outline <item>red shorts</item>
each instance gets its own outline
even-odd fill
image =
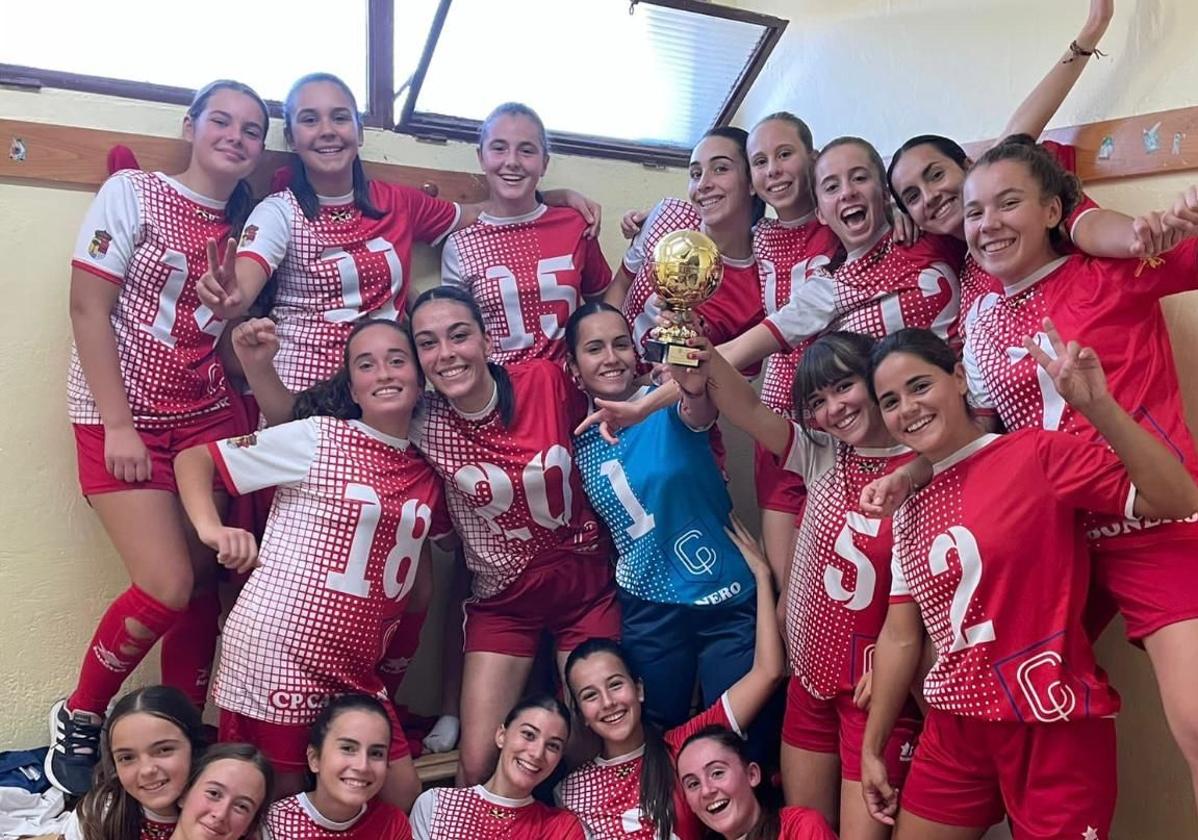
[[[851,693],[844,693],[831,700],[821,700],[814,697],[803,687],[798,677],[792,677],[788,683],[786,708],[782,730],[782,740],[788,746],[818,753],[839,754],[842,778],[851,781],[861,781],[861,748],[868,712],[855,707]],[[913,701],[909,701],[896,723],[885,750],[884,758],[891,783],[900,786],[907,775],[919,739],[922,723],[918,710]]]
[[[757,500],[759,508],[794,514],[796,518],[802,511],[805,504],[807,493],[803,480],[797,473],[784,469],[780,464],[777,456],[759,444],[755,444],[755,483]]]
[[[926,718],[923,733],[900,800],[901,808],[925,819],[945,825],[982,828],[996,823],[1007,813],[1015,840],[1055,840],[1095,836],[1107,839],[1114,814],[1117,788],[1115,722],[1110,718],[1046,724],[992,723],[932,709]]]
[[[564,551],[553,551],[531,563],[516,581],[498,595],[479,600],[471,597],[464,604],[464,652],[490,652],[523,657],[534,657],[543,631],[553,635],[557,651],[569,652],[590,637],[620,638],[620,612],[615,596],[613,570],[605,555],[583,557]]]
[[[242,742],[254,745],[265,754],[277,771],[287,773],[302,772],[308,769],[307,754],[310,726],[277,724],[257,720],[232,711],[220,709],[218,736],[219,742]],[[388,756],[390,762],[410,756],[410,749],[399,719],[391,702],[383,702],[384,706],[391,724],[391,740]]]
[[[87,496],[131,490],[163,490],[177,494],[173,463],[174,457],[187,448],[238,434],[239,427],[231,411],[221,411],[188,424],[169,429],[137,430],[151,458],[151,476],[146,482],[126,482],[112,476],[106,468],[104,453],[105,432],[102,425],[74,424],[79,481],[83,495]],[[224,489],[217,478],[216,486]]]
[[[1170,523],[1160,526],[1152,542],[1138,537],[1134,542],[1119,538],[1103,540],[1091,549],[1095,565],[1095,587],[1107,593],[1124,618],[1129,641],[1138,642],[1167,626],[1183,621],[1198,618],[1198,525],[1187,523]]]

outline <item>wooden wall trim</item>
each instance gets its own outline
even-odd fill
[[[188,162],[189,148],[184,140],[50,124],[0,119],[0,178],[36,182],[95,190],[107,177],[106,161],[108,152],[114,145],[126,145],[135,152],[142,169],[181,172]],[[478,202],[487,196],[485,181],[477,174],[365,161],[369,177],[414,187],[447,200],[462,202]],[[268,151],[251,177],[257,196],[268,193],[272,173],[286,162],[287,152]]]

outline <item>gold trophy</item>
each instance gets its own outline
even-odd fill
[[[691,230],[678,230],[663,236],[655,246],[652,259],[657,291],[667,307],[674,313],[674,324],[652,328],[645,352],[647,360],[697,368],[699,361],[689,358],[689,340],[698,336],[698,332],[691,326],[693,309],[714,295],[722,279],[723,266],[718,249],[713,241],[703,233]]]

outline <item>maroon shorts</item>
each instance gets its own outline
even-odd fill
[[[219,719],[218,738],[220,742],[240,742],[252,744],[264,753],[277,771],[287,773],[302,772],[308,769],[307,748],[309,740],[310,726],[277,724],[258,720],[221,708]],[[410,756],[410,749],[399,719],[392,703],[384,701],[383,705],[391,724],[391,741],[388,756],[390,762]]]
[[[620,612],[615,596],[613,569],[605,554],[598,556],[580,556],[564,551],[548,552],[524,569],[520,577],[499,594],[485,599],[470,598],[463,604],[465,652],[490,652],[529,658],[536,654],[542,633],[553,635],[556,651],[569,652],[590,637],[620,638]]]
[[[792,677],[788,682],[786,707],[782,731],[782,740],[788,746],[813,752],[840,755],[842,779],[858,782],[861,778],[861,748],[868,712],[855,707],[851,693],[843,693],[830,700],[821,700],[814,697],[802,686],[798,677]],[[883,754],[890,782],[899,787],[907,775],[920,735],[922,723],[917,706],[911,700],[896,722]]]
[[[1104,539],[1092,548],[1095,570],[1095,586],[1100,604],[1104,591],[1124,618],[1128,639],[1139,642],[1166,626],[1198,617],[1198,525],[1181,522],[1163,524],[1131,539],[1123,538]],[[1091,632],[1097,628],[1091,618],[1087,626]],[[1088,612],[1088,619],[1097,608],[1091,607]]]
[[[803,510],[807,494],[806,488],[801,476],[781,466],[777,457],[759,444],[755,444],[755,483],[757,499],[759,508],[794,514],[796,518]]]
[[[1104,718],[1045,724],[992,723],[932,709],[926,718],[923,733],[901,797],[901,808],[925,819],[946,825],[979,828],[993,825],[1008,814],[1015,840],[1057,840],[1061,838],[1108,837],[1114,813],[1117,789],[1115,720]]]
[[[87,496],[131,490],[163,490],[177,494],[173,463],[175,456],[187,448],[238,434],[239,427],[231,412],[223,411],[171,429],[137,430],[151,458],[151,476],[145,482],[127,482],[116,478],[109,473],[105,464],[104,450],[105,432],[103,425],[74,424],[79,482],[83,495]],[[215,486],[223,488],[218,479]]]

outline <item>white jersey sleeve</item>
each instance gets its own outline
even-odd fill
[[[61,835],[64,840],[85,840],[80,823],[77,810],[70,812],[66,823],[61,830]]]
[[[976,409],[991,411],[995,409],[995,402],[987,387],[974,350],[974,344],[970,337],[975,334],[971,331],[966,334],[966,340],[962,355],[962,362],[966,377],[967,389],[967,398],[969,405]]]
[[[441,266],[441,280],[444,285],[455,286],[467,290],[471,287],[465,276],[458,250],[457,237],[451,235],[446,240],[442,251]]]
[[[125,273],[140,235],[141,223],[141,212],[135,189],[126,174],[118,173],[104,183],[89,207],[82,222],[73,255],[72,264],[119,284],[123,283]]]
[[[837,307],[834,277],[824,272],[818,272],[811,275],[806,281],[792,288],[791,298],[787,304],[767,317],[764,322],[783,346],[793,348],[827,328],[840,314]]]
[[[433,840],[431,830],[437,803],[437,790],[433,788],[425,791],[419,795],[414,804],[409,818],[414,840]]]
[[[646,251],[648,235],[653,228],[658,216],[663,212],[664,202],[659,202],[652,209],[646,217],[640,229],[631,242],[623,258],[623,265],[629,274],[635,277],[641,268],[648,256]]]
[[[242,495],[267,487],[296,484],[307,476],[316,456],[320,432],[316,418],[308,418],[259,431],[250,435],[226,439],[209,445],[214,460],[230,488]]]
[[[790,441],[782,461],[782,468],[802,476],[805,483],[809,484],[834,466],[836,455],[835,445],[829,435],[816,431],[809,436],[797,422],[791,421]]]
[[[891,557],[891,578],[890,597],[893,599],[905,599],[911,597],[911,593],[903,572],[897,543],[892,550]]]
[[[283,194],[274,194],[264,199],[253,209],[244,226],[238,249],[238,257],[249,257],[260,263],[271,274],[278,269],[286,254],[292,238],[291,207]]]

